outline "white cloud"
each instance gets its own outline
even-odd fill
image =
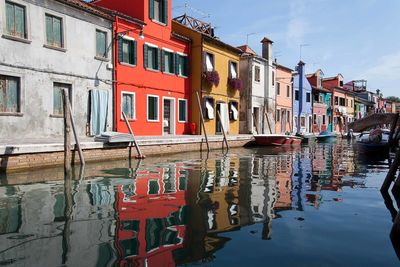
[[[399,73],[400,71],[400,51],[394,53],[383,56],[377,59],[375,66],[369,68],[365,71],[363,76],[364,76],[370,79],[383,79],[389,81],[399,81],[400,79]]]

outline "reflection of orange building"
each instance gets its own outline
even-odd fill
[[[172,253],[174,250],[182,248],[185,236],[188,211],[185,198],[188,176],[187,171],[174,167],[169,168],[160,168],[158,173],[146,171],[138,173],[138,177],[129,184],[125,185],[119,185],[116,206],[118,213],[116,232],[116,240],[115,247],[118,252],[119,266],[162,266],[174,266],[175,264]]]
[[[283,154],[276,157],[276,184],[278,192],[278,196],[275,205],[275,210],[291,209],[292,205],[292,199],[291,195],[292,187],[292,154]]]

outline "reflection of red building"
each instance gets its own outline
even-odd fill
[[[186,204],[185,194],[188,176],[185,170],[170,168],[161,168],[158,173],[143,172],[138,174],[140,176],[127,185],[119,185],[116,206],[118,213],[116,233],[116,242],[115,246],[118,252],[118,266],[155,266],[175,266],[172,252],[177,249],[183,248],[185,234],[188,214],[188,207]]]
[[[277,156],[276,175],[276,184],[278,192],[277,200],[275,204],[275,210],[291,209],[292,205],[292,199],[291,195],[292,185],[292,155],[287,155]]]
[[[171,30],[172,1],[164,0],[95,0],[91,4],[105,8],[115,17],[114,28],[114,63],[116,84],[115,89],[114,111],[115,115],[114,120],[116,131],[121,132],[128,132],[122,116],[122,110],[126,113],[132,127],[137,135],[145,135],[182,134],[189,132],[188,110],[191,105],[190,101],[191,87],[189,68],[190,40],[175,33]]]

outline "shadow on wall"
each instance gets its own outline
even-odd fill
[[[6,146],[5,150],[5,154],[0,158],[0,174],[3,173],[5,173],[7,169],[9,157],[9,155],[13,154],[15,147],[11,146]]]

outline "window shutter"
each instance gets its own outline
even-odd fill
[[[161,65],[160,62],[160,57],[161,59],[160,54],[160,49],[156,48],[155,51],[156,49],[156,69],[159,70],[160,70]]]
[[[135,40],[133,43],[134,57],[134,65],[137,65],[137,43]]]
[[[163,23],[168,24],[168,0],[163,0]]]
[[[11,4],[6,2],[6,20],[7,30],[9,34],[13,34],[15,29],[14,26],[14,6]]]
[[[54,44],[60,47],[62,47],[62,30],[61,19],[55,18],[53,16],[53,36]]]
[[[177,76],[179,73],[179,56],[178,54],[174,54],[174,61],[173,59],[174,63],[174,72]]]
[[[16,35],[20,37],[25,38],[25,19],[24,8],[16,5],[15,8],[15,29]]]
[[[148,66],[148,47],[145,43],[144,48],[144,66],[147,70]]]
[[[162,72],[165,72],[165,52],[163,49],[161,52],[161,60],[162,68]]]
[[[7,80],[7,84],[6,101],[7,99],[6,108],[7,110],[5,111],[12,112],[19,112],[18,101],[18,78],[10,78]]]
[[[228,75],[230,76],[228,76],[231,80],[232,76],[231,65],[233,63],[230,61],[228,61],[228,70],[229,74]]]
[[[184,57],[184,76],[189,77],[190,73],[190,70],[189,59],[186,55],[186,57]]]
[[[202,58],[203,72],[206,72],[207,70],[206,63],[206,59],[207,53],[203,51]]]
[[[118,62],[123,62],[123,38],[119,36],[118,39]]]
[[[48,15],[46,15],[46,32],[47,44],[52,45],[54,41],[53,32],[52,19],[53,18]]]
[[[149,15],[150,19],[154,19],[155,15],[154,17],[154,0],[149,0]]]

